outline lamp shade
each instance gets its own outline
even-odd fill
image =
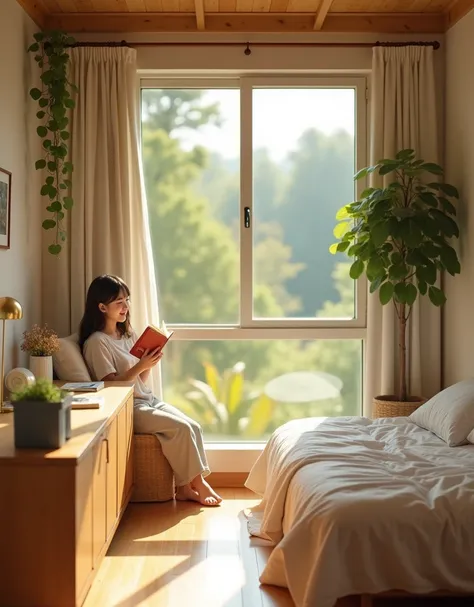
[[[0,297],[0,320],[20,320],[23,316],[23,311],[21,306],[19,302],[13,298],[9,297]]]

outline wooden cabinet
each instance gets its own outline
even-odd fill
[[[0,424],[0,607],[76,607],[82,604],[131,495],[133,486],[132,445],[133,423],[133,390],[129,384],[108,383],[103,392],[105,403],[103,409],[72,411],[72,437],[62,448],[54,451],[15,449],[13,442],[13,416],[4,415]]]

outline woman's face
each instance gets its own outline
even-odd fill
[[[108,304],[100,304],[105,307],[101,309],[107,318],[116,322],[119,323],[125,322],[130,306],[130,297],[126,293],[122,291],[116,299]]]

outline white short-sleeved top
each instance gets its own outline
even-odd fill
[[[124,373],[137,363],[139,359],[129,353],[137,338],[134,333],[129,337],[122,336],[118,339],[99,331],[92,334],[86,341],[83,348],[83,355],[92,377],[93,381],[100,381],[109,374],[120,374]],[[135,404],[145,403],[150,405],[154,399],[152,391],[140,377],[137,377],[134,382],[134,400]]]

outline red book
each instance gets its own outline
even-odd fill
[[[162,327],[159,328],[152,325],[148,326],[137,340],[130,351],[132,355],[138,358],[141,358],[146,350],[152,351],[157,348],[163,349],[173,333],[173,331],[168,331],[164,323],[162,323]]]

